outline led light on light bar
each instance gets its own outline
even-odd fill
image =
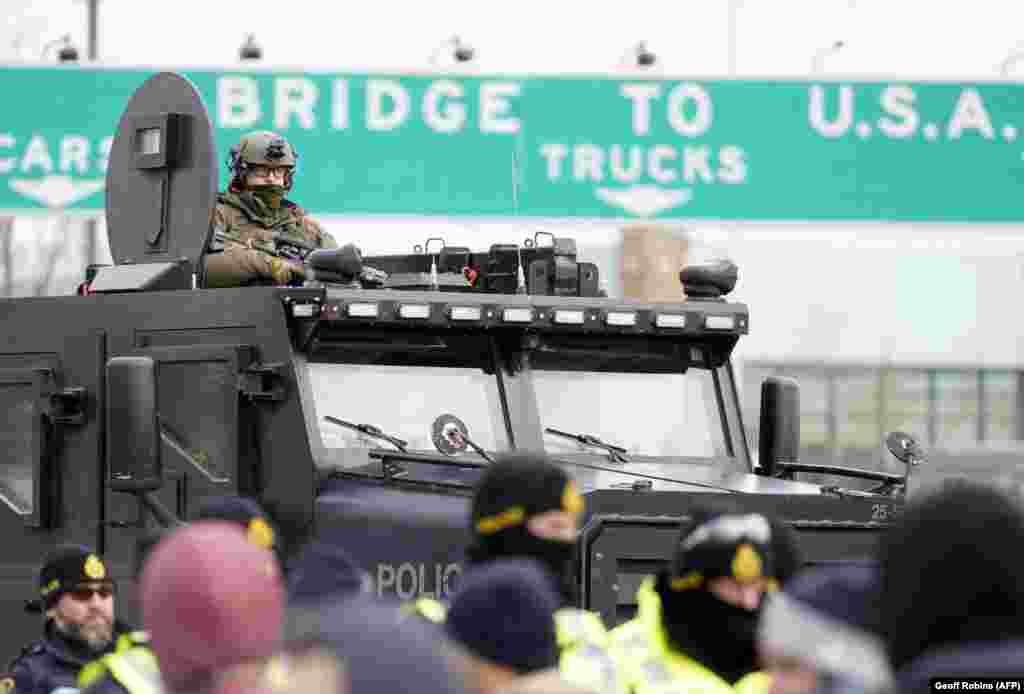
[[[533,309],[528,307],[522,308],[505,308],[503,312],[503,320],[506,322],[531,322],[533,319]]]
[[[430,304],[409,304],[407,305],[400,305],[399,312],[400,317],[408,319],[425,319],[430,317]]]
[[[660,328],[683,328],[686,324],[686,314],[657,314],[655,321],[656,326]]]
[[[636,312],[607,312],[605,319],[606,324],[612,326],[634,326],[636,323]]]
[[[554,322],[561,324],[574,324],[578,325],[584,323],[584,311],[580,310],[554,310]]]
[[[376,318],[378,315],[378,303],[352,303],[347,305],[347,312],[350,317],[357,317]]]
[[[452,306],[450,310],[450,319],[458,321],[478,321],[481,317],[481,308],[472,306]]]
[[[717,315],[707,315],[705,318],[705,326],[707,329],[728,330],[735,329],[735,319],[733,316]]]
[[[292,315],[297,318],[309,318],[315,316],[318,311],[318,305],[313,303],[297,303],[292,305]]]

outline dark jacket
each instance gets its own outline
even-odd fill
[[[78,691],[77,678],[83,667],[93,660],[115,650],[117,638],[131,630],[125,625],[116,621],[114,629],[114,637],[107,651],[100,653],[93,653],[68,640],[56,630],[54,623],[51,619],[46,624],[43,638],[25,647],[22,652],[11,664],[9,669],[15,680],[15,694],[73,694]]]
[[[352,692],[415,692],[419,694],[462,694],[467,691],[454,657],[434,627],[403,618],[399,609],[393,605],[382,604],[371,596],[352,597],[321,609],[321,627],[317,639],[330,646],[347,664]]]
[[[1024,638],[999,641],[974,641],[961,643],[927,652],[912,660],[895,674],[901,692],[909,693],[930,691],[929,679],[937,677],[955,677],[967,679],[974,677],[998,677],[1019,678],[1024,670]]]

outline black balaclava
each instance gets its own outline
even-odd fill
[[[724,513],[698,509],[694,514],[694,521],[682,534],[671,566],[658,574],[655,585],[662,607],[661,616],[667,638],[673,648],[702,663],[731,684],[758,668],[756,640],[760,608],[751,610],[724,602],[707,589],[708,582],[717,577],[730,577],[743,582],[768,580],[768,585],[774,587],[774,568],[772,560],[772,524],[766,517],[756,514]]]
[[[526,557],[540,561],[551,573],[565,606],[577,604],[578,599],[576,573],[577,555],[576,544],[540,538],[530,533],[526,524],[530,517],[549,511],[563,510],[581,513],[583,501],[570,477],[561,469],[541,455],[516,453],[500,457],[483,475],[474,494],[470,521],[474,540],[467,553],[468,563],[475,564],[499,558]]]

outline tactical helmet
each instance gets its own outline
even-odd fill
[[[236,146],[232,147],[229,154],[228,166],[233,175],[232,186],[239,187],[251,167],[256,165],[280,167],[287,167],[284,185],[286,191],[291,190],[298,154],[289,142],[283,137],[271,131],[257,131],[244,135]]]

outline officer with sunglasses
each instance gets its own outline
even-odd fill
[[[48,558],[39,574],[38,598],[26,604],[27,611],[41,613],[45,616],[44,637],[28,645],[9,667],[16,694],[75,694],[78,690],[77,679],[80,671],[88,663],[117,649],[129,647],[144,636],[115,619],[114,600],[115,585],[103,561],[87,547],[66,546],[58,549]]]

